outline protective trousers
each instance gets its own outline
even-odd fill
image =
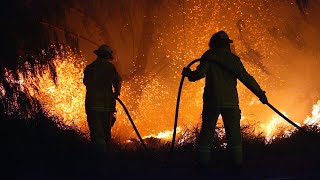
[[[100,151],[105,152],[110,150],[111,136],[111,121],[113,112],[107,111],[101,111],[87,110],[87,119],[90,132],[90,136],[92,144],[93,144],[98,151]]]
[[[202,124],[199,136],[198,135],[197,143],[196,147],[199,154],[199,160],[202,165],[208,165],[211,158],[211,149],[213,144],[213,140],[214,132],[219,115],[221,113],[226,133],[227,143],[227,147],[231,155],[231,158],[234,166],[241,166],[243,161],[242,148],[242,142],[240,130],[240,124],[241,112],[239,108],[235,107],[236,108],[216,108],[208,110],[204,109],[202,116]]]

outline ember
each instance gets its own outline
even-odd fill
[[[271,101],[276,103],[285,102],[289,104],[284,108],[288,115],[303,125],[320,127],[320,100],[313,106],[312,115],[301,121],[308,115],[309,107],[303,108],[294,107],[297,103],[307,106],[313,102],[319,100],[319,92],[306,96],[311,90],[310,84],[314,84],[317,80],[312,80],[317,76],[301,69],[300,57],[306,60],[302,65],[310,68],[315,67],[315,62],[319,59],[313,53],[320,53],[314,50],[306,51],[301,55],[300,49],[306,46],[302,32],[308,26],[299,15],[299,10],[290,5],[285,5],[281,3],[266,3],[266,1],[239,1],[220,3],[199,3],[199,1],[186,1],[183,7],[178,3],[170,2],[170,8],[163,8],[162,12],[152,18],[152,23],[158,25],[152,35],[152,39],[157,42],[152,45],[153,52],[147,55],[148,73],[134,74],[124,82],[120,98],[126,105],[142,136],[146,138],[153,137],[170,140],[173,126],[175,102],[181,69],[190,61],[199,57],[206,50],[209,37],[215,32],[222,29],[228,32],[235,41],[234,50],[242,59],[247,69],[262,85]],[[31,96],[38,99],[50,116],[56,116],[67,125],[80,129],[84,133],[88,133],[84,103],[86,89],[82,82],[84,68],[89,63],[88,59],[76,55],[70,50],[66,49],[63,57],[56,56],[54,62],[57,73],[57,85],[52,81],[49,71],[44,71],[43,75],[31,76],[23,78],[22,74],[19,81],[13,81],[9,69],[4,75],[10,83],[21,84],[21,91],[29,90]],[[277,137],[288,137],[296,130],[278,116],[267,110],[252,93],[239,83],[238,87],[242,113],[241,125],[248,125],[257,130],[251,135],[265,134],[267,144]],[[182,93],[179,119],[180,133],[184,131],[183,127],[195,126],[201,122],[202,96],[204,80],[197,84],[186,83]],[[136,137],[123,109],[118,104],[117,109],[117,121],[113,129],[113,135],[124,141],[131,138]],[[6,97],[6,92],[0,83],[0,98]],[[151,68],[164,63],[163,68],[159,71]],[[119,64],[127,64],[127,59],[119,59]],[[303,77],[293,74],[307,74]],[[130,71],[138,67],[134,64]],[[302,26],[296,27],[291,24],[298,24]],[[302,103],[298,98],[307,101]],[[292,62],[289,67],[289,58]],[[287,11],[282,11],[285,7]],[[142,91],[137,93],[138,89]]]

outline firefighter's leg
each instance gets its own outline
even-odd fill
[[[92,144],[93,143],[96,141],[97,137],[97,133],[98,131],[97,129],[98,125],[97,127],[96,113],[93,111],[86,110],[88,111],[86,111],[87,115],[87,119],[88,125],[90,132],[90,136]]]
[[[239,167],[241,167],[243,163],[242,141],[240,129],[240,126],[241,112],[239,108],[223,108],[221,112],[226,132],[227,142],[229,151],[231,154],[232,161],[234,166]]]
[[[197,140],[196,147],[198,152],[199,158],[199,163],[204,166],[206,166],[208,165],[210,160],[211,160],[211,151],[213,139],[214,131],[219,114],[219,111],[217,110],[213,112],[206,112],[204,109],[202,116],[202,124],[201,128],[200,133]]]
[[[106,143],[107,150],[108,152],[111,148],[111,126],[112,114],[114,113],[110,112],[105,112],[103,115],[102,124],[104,136],[104,139]]]
[[[106,149],[106,145],[104,137],[103,125],[102,121],[103,121],[104,114],[103,112],[95,111],[87,111],[87,119],[89,127],[91,140],[92,144],[94,145],[97,150],[102,151],[104,152]]]

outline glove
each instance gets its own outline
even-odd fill
[[[268,102],[267,96],[265,95],[265,91],[260,91],[258,94],[259,99],[263,104],[267,104]]]
[[[188,77],[191,73],[191,69],[186,67],[184,67],[182,73],[183,76],[187,76]]]

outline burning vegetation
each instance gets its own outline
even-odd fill
[[[85,91],[85,87],[82,82],[83,77],[83,73],[86,63],[83,57],[75,55],[70,49],[64,47],[62,55],[57,55],[53,61],[57,75],[56,84],[51,78],[49,69],[42,71],[42,73],[37,73],[34,77],[28,70],[31,65],[27,62],[24,63],[24,72],[18,70],[19,80],[15,81],[13,78],[13,73],[9,70],[5,71],[6,80],[11,84],[15,84],[19,86],[19,90],[30,95],[32,99],[36,99],[41,105],[47,113],[47,117],[57,117],[59,121],[64,123],[65,125],[73,127],[79,130],[84,134],[88,134],[88,129],[84,107]],[[131,111],[138,128],[145,138],[157,138],[166,140],[170,140],[172,136],[172,130],[161,131],[154,133],[154,123],[147,124],[143,119],[160,119],[158,120],[168,119],[170,125],[172,118],[169,113],[175,106],[168,107],[167,111],[160,115],[158,113],[164,109],[159,109],[162,105],[160,100],[164,98],[164,96],[174,92],[173,90],[165,93],[158,89],[162,89],[165,82],[158,79],[153,78],[145,89],[138,111]],[[258,131],[266,137],[266,143],[271,143],[273,139],[281,137],[289,137],[296,130],[285,121],[274,113],[271,118],[266,120],[260,124],[261,129]],[[135,136],[132,128],[123,110],[118,106],[118,122],[113,130],[115,134],[129,139]],[[302,123],[303,126],[314,126],[320,129],[320,100],[313,107],[311,115],[306,118]],[[135,101],[134,91],[130,85],[140,81],[137,80],[132,82],[125,82],[123,88],[121,98],[130,107],[130,102]],[[6,91],[1,85],[1,98],[2,102],[10,103],[6,110],[7,115],[19,113],[19,105],[17,99],[13,99],[13,102],[6,98]],[[179,126],[178,133],[182,133],[181,138],[179,142],[183,142],[191,139],[185,132],[188,128],[182,129]],[[199,123],[199,119],[195,119],[187,126],[196,127]],[[194,114],[184,110],[185,114],[193,116],[200,116],[200,113]],[[219,130],[218,135],[221,140],[225,132]],[[29,111],[26,118],[33,116],[34,111]],[[191,104],[200,106],[202,102],[200,98],[197,104]],[[35,66],[36,72],[40,72],[39,67]],[[198,97],[202,92],[198,90]],[[248,117],[242,117],[243,121]],[[141,78],[152,78],[150,77],[138,77]],[[124,129],[128,132],[123,133]],[[166,128],[170,129],[171,125]]]
[[[263,0],[259,1],[216,1],[200,2],[191,0],[172,2],[157,2],[158,7],[150,5],[146,1],[141,4],[147,5],[148,11],[142,7],[134,7],[131,3],[126,4],[127,14],[132,19],[125,19],[119,14],[121,25],[115,25],[108,31],[109,26],[116,22],[115,14],[111,15],[105,26],[101,26],[101,20],[94,14],[86,18],[87,23],[102,33],[97,37],[107,40],[116,51],[118,61],[114,63],[120,67],[124,80],[120,98],[125,103],[131,114],[137,127],[144,138],[157,138],[167,140],[171,140],[174,115],[174,110],[177,90],[181,70],[189,61],[200,57],[202,53],[206,50],[209,37],[215,32],[222,29],[228,32],[235,41],[234,51],[241,57],[249,72],[253,74],[266,92],[272,103],[277,104],[290,117],[302,126],[314,127],[320,130],[320,93],[317,89],[319,80],[316,69],[319,65],[319,52],[320,46],[313,39],[319,38],[312,26],[305,21],[309,14],[300,15],[300,11],[306,12],[305,6],[300,5],[298,9],[295,4],[290,1],[273,1],[269,3]],[[41,22],[42,26],[51,30],[67,32],[68,45],[50,45],[50,49],[43,49],[38,54],[49,63],[39,60],[34,60],[30,54],[26,60],[17,63],[17,68],[4,67],[1,75],[3,79],[0,83],[0,100],[7,115],[20,114],[28,119],[42,107],[46,112],[48,117],[56,117],[59,121],[88,135],[88,129],[84,107],[85,87],[82,82],[84,68],[92,59],[85,58],[84,48],[93,44],[83,35],[75,37],[76,33],[72,33],[71,28],[66,30],[49,21]],[[242,111],[241,126],[249,126],[247,130],[251,136],[264,135],[266,143],[271,143],[273,139],[290,137],[296,130],[278,116],[259,103],[258,99],[239,83],[240,107]],[[179,126],[180,144],[193,139],[195,134],[186,132],[201,123],[202,96],[204,80],[195,85],[187,83],[182,94]],[[117,104],[117,121],[113,129],[113,136],[124,142],[129,139],[136,137],[123,109]],[[63,16],[71,19],[75,16],[85,16],[90,12],[80,5],[76,6],[69,4],[62,7],[71,10]],[[27,99],[30,104],[24,108],[21,98]],[[78,49],[83,50],[78,52],[71,48],[73,44],[78,44]],[[223,137],[224,131],[217,131],[219,137]],[[116,40],[121,38],[125,40],[119,45]],[[137,17],[142,18],[146,21],[138,23]],[[141,41],[135,40],[135,37],[141,37]],[[23,114],[20,109],[28,109]],[[134,12],[140,8],[141,12]],[[124,34],[118,35],[118,31]]]

